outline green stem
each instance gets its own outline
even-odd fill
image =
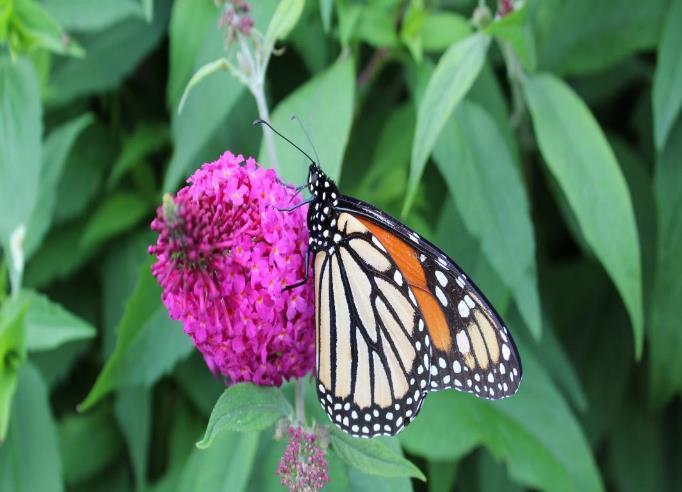
[[[301,425],[305,424],[304,396],[303,378],[301,378],[296,380],[295,385],[295,405],[296,419]]]

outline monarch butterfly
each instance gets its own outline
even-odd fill
[[[365,438],[397,434],[416,417],[428,392],[453,388],[486,399],[501,399],[512,395],[517,391],[522,375],[521,361],[512,337],[494,308],[476,286],[446,254],[393,217],[363,201],[341,194],[337,186],[304,151],[273,129],[310,160],[307,184],[312,199],[297,205],[309,204],[307,223],[309,239],[305,279],[286,288],[293,288],[307,281],[311,254],[314,266],[316,341],[316,382],[319,401],[333,423],[351,435]]]

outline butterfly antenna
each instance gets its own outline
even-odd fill
[[[317,160],[318,165],[321,163],[320,159],[316,149],[305,127],[300,119],[294,114],[291,118],[292,120],[296,120],[310,145],[312,148]]]
[[[305,156],[312,162],[310,163],[315,163],[315,161],[302,149],[288,138],[273,128],[267,121],[260,119],[256,119],[253,123],[253,125],[265,125],[276,134],[287,142],[295,148]]]

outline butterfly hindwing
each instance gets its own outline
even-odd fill
[[[395,434],[416,417],[429,386],[431,361],[431,342],[414,293],[405,280],[396,263],[381,242],[358,220],[349,214],[340,213],[338,220],[338,230],[333,247],[317,252],[314,259],[317,341],[316,371],[318,382],[318,396],[323,407],[335,424],[350,434],[363,437]]]

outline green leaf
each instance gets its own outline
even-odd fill
[[[654,76],[652,98],[654,117],[654,130],[656,147],[659,152],[663,150],[668,135],[682,106],[682,52],[680,48],[682,44],[682,0],[672,0],[667,12],[658,50],[656,70]]]
[[[101,197],[101,186],[106,172],[110,170],[119,151],[118,143],[107,127],[100,123],[96,123],[83,131],[75,143],[69,155],[60,179],[57,191],[57,202],[54,208],[54,221],[55,225],[71,221],[92,211],[92,203],[96,197]]]
[[[237,492],[245,490],[250,475],[255,462],[259,439],[259,432],[246,432],[242,433],[226,432],[217,436],[212,446],[205,450],[194,449],[182,472],[178,486],[178,490],[205,490],[231,492]],[[264,473],[275,473],[272,469]]]
[[[457,460],[481,444],[496,457],[505,461],[514,480],[533,488],[549,490],[603,490],[603,486],[591,451],[577,421],[541,366],[523,344],[518,344],[524,365],[524,375],[518,393],[511,398],[495,402],[478,399],[470,395],[454,391],[433,393],[428,396],[418,418],[400,434],[400,442],[409,453],[435,460]]]
[[[43,48],[58,54],[84,57],[84,51],[76,41],[69,37],[45,9],[41,3],[33,0],[15,0],[13,4],[13,16],[14,32],[10,32],[10,43],[18,42],[19,46],[13,48],[22,51],[29,52],[36,48]]]
[[[71,313],[58,304],[51,301],[45,296],[33,291],[29,291],[25,294],[29,304],[25,319],[26,329],[26,343],[28,351],[40,351],[51,350],[72,341],[95,337],[96,332],[94,327]]]
[[[566,197],[588,243],[614,282],[629,312],[633,330],[637,359],[641,356],[643,341],[642,284],[639,241],[631,199],[625,180],[614,155],[600,127],[587,107],[565,83],[551,75],[527,76],[523,85],[541,152],[547,165]]]
[[[543,69],[562,74],[571,74],[576,75],[596,72],[610,67],[631,54],[643,50],[653,48],[658,41],[666,6],[668,0],[651,0],[647,2],[630,1],[625,4],[622,0],[562,0],[558,2],[532,2],[531,8],[537,11],[535,26],[538,35],[539,57],[539,64]]]
[[[103,31],[82,36],[81,41],[87,53],[87,57],[77,60],[72,58],[55,65],[50,80],[51,84],[48,94],[49,103],[64,104],[80,96],[107,91],[115,87],[125,78],[130,75],[144,57],[156,47],[164,34],[170,8],[168,1],[157,2],[157,11],[151,24],[142,19],[130,18],[124,19]]]
[[[174,191],[178,183],[202,163],[197,159],[200,152],[210,140],[213,134],[227,117],[244,90],[240,82],[226,72],[218,72],[203,81],[199,90],[195,90],[184,106],[182,113],[178,114],[175,107],[171,108],[171,130],[174,149],[164,180],[163,189],[165,193]],[[203,42],[195,55],[194,63],[181,83],[180,94],[191,74],[207,63],[223,56],[223,41],[220,31],[212,27],[204,28],[205,19],[191,16],[188,18],[197,23],[191,33],[197,36],[204,32]],[[189,31],[179,29],[171,32],[171,47],[176,43],[184,43]],[[178,79],[185,73],[180,73],[189,62],[186,58],[192,53],[182,53],[181,66],[177,67],[178,75],[171,74],[171,80]],[[185,10],[179,7],[184,5],[181,1],[174,10],[173,16],[182,14]],[[182,39],[175,40],[174,35],[185,35]],[[195,2],[191,2],[190,8],[194,8]]]
[[[337,456],[348,465],[365,473],[389,478],[402,477],[414,477],[426,482],[424,474],[412,463],[393,450],[380,439],[364,439],[351,437],[334,427],[330,427],[331,431],[331,446]]]
[[[445,492],[453,490],[457,475],[459,464],[458,462],[439,461],[429,460],[427,466],[428,488],[429,492]]]
[[[521,8],[495,20],[486,27],[485,32],[499,40],[510,44],[514,50],[524,68],[528,71],[534,71],[537,63],[537,56],[534,35],[528,20],[529,2],[524,2]]]
[[[147,156],[157,151],[166,145],[169,139],[169,132],[168,128],[165,124],[157,123],[143,123],[137,125],[133,133],[125,139],[120,153],[112,169],[107,182],[107,187],[111,190],[118,184],[120,180],[128,171],[136,166]]]
[[[26,357],[26,343],[25,316],[28,304],[24,298],[15,296],[4,302],[0,308],[0,444],[4,441],[7,431],[12,405],[12,401],[16,388],[19,369]]]
[[[420,35],[422,47],[426,52],[438,52],[443,51],[453,44],[462,40],[471,34],[472,29],[468,20],[463,16],[453,12],[437,11],[435,12],[426,12],[424,17]]]
[[[414,142],[412,149],[410,176],[407,193],[403,208],[402,215],[406,215],[412,205],[420,179],[428,159],[444,126],[457,105],[466,94],[481,70],[490,40],[487,36],[479,33],[470,36],[452,46],[441,57],[429,81],[424,94],[419,104]]]
[[[682,296],[682,263],[679,258],[682,247],[682,163],[682,118],[678,118],[666,145],[656,164],[654,183],[654,192],[657,208],[657,260],[653,294],[651,298],[650,315],[648,326],[648,336],[650,344],[651,365],[650,370],[650,394],[655,404],[660,405],[666,402],[674,394],[682,391],[682,357],[680,357],[682,344],[682,331],[679,327],[680,303]]]
[[[169,69],[166,100],[169,108],[175,111],[184,89],[197,65],[197,57],[205,43],[205,38],[214,38],[209,35],[209,30],[215,30],[215,23],[218,16],[218,12],[214,3],[209,1],[183,0],[178,0],[173,4],[169,29]]]
[[[222,57],[214,61],[207,63],[202,66],[193,74],[184,90],[178,106],[178,113],[181,114],[186,101],[192,89],[205,78],[214,73],[220,70],[227,72],[233,72],[233,67],[229,60],[224,57]]]
[[[57,192],[59,181],[66,165],[67,159],[77,139],[84,129],[92,123],[93,117],[91,113],[86,113],[58,127],[49,134],[44,143],[44,147],[37,205],[33,210],[27,229],[25,248],[27,257],[31,256],[42,242],[51,225],[57,200]]]
[[[200,354],[195,351],[192,355],[177,365],[174,372],[173,377],[183,392],[198,410],[202,416],[208,418],[213,410],[215,403],[225,391],[225,386],[224,382],[212,377],[206,377],[208,369],[206,362]],[[202,422],[202,433],[206,423]],[[200,432],[197,438],[202,436]],[[198,440],[194,439],[193,444]]]
[[[43,0],[44,7],[64,29],[82,32],[90,32],[103,30],[118,22],[131,17],[136,18],[144,16],[138,0],[100,0],[94,3],[90,0]]]
[[[541,331],[541,321],[535,257],[535,242],[527,195],[516,163],[492,117],[478,105],[464,100],[446,124],[436,145],[434,154],[435,160],[448,185],[451,194],[470,233],[479,239],[484,253],[497,273],[511,291],[529,329],[538,339]]]
[[[200,450],[210,447],[216,436],[223,431],[234,431],[245,432],[262,430],[272,425],[279,419],[292,413],[291,406],[278,388],[256,386],[250,383],[240,383],[225,390],[216,403],[211,414],[204,437],[197,445]]]
[[[118,327],[118,337],[114,352],[108,360],[86,398],[79,406],[79,410],[84,411],[90,408],[109,392],[118,388],[142,385],[149,386],[164,374],[170,371],[179,360],[187,356],[192,349],[192,345],[178,323],[171,321],[160,301],[161,290],[150,271],[151,260],[141,267],[136,287],[126,305],[125,312]],[[156,355],[150,357],[150,352]]]
[[[85,415],[68,415],[61,420],[59,427],[59,438],[64,471],[64,478],[70,486],[92,477],[110,465],[117,457],[122,447],[122,440],[116,428],[116,423],[110,407],[103,407]]]
[[[61,465],[55,424],[51,412],[48,392],[39,372],[28,362],[22,366],[19,372],[19,386],[13,402],[12,415],[7,442],[0,444],[0,490],[19,492],[59,492],[63,490]],[[0,381],[0,389],[5,384]]]
[[[325,71],[315,76],[286,97],[276,108],[270,120],[273,126],[286,134],[290,134],[299,126],[290,120],[293,115],[297,116],[305,127],[319,154],[321,168],[333,179],[339,179],[344,154],[351,128],[355,85],[354,64],[353,58],[346,54],[342,54],[340,59]],[[285,179],[294,182],[302,182],[307,174],[307,165],[299,152],[280,139],[275,139],[275,145],[280,163],[279,172]],[[269,164],[264,142],[259,153],[259,162]],[[319,111],[323,106],[326,111]],[[311,148],[308,154],[313,155]]]
[[[80,267],[91,259],[98,250],[93,247],[83,247],[82,238],[84,227],[83,222],[77,222],[65,227],[48,236],[43,246],[32,258],[28,265],[25,277],[25,285],[32,288],[40,288],[58,279],[65,279]]]
[[[636,492],[644,490],[665,490],[670,480],[665,468],[666,456],[669,452],[664,443],[664,420],[660,419],[657,415],[646,412],[641,400],[634,401],[631,399],[621,408],[616,417],[613,430],[608,447],[606,465],[613,478],[613,484],[620,490],[624,492]],[[634,447],[631,443],[638,443]],[[627,432],[622,431],[627,428]]]
[[[122,239],[116,242],[104,258],[101,270],[102,298],[102,353],[105,358],[110,356],[114,349],[118,335],[116,329],[124,313],[125,303],[134,290],[139,276],[140,267],[148,258],[147,248],[154,240],[154,233],[150,230],[145,230]]]
[[[146,483],[146,476],[148,460],[148,451],[151,434],[151,394],[149,389],[144,387],[125,388],[118,392],[114,409],[117,422],[125,438],[132,463],[136,486],[137,490],[144,490]]]
[[[320,14],[325,34],[330,32],[333,12],[334,0],[319,0],[319,4]]]
[[[0,56],[0,177],[0,244],[8,248],[10,236],[21,225],[27,225],[37,201],[41,169],[41,160],[42,108],[40,102],[40,91],[36,73],[31,63],[22,58],[12,61],[8,56]],[[11,268],[17,259],[13,258],[9,263]]]
[[[83,233],[82,242],[84,247],[88,247],[105,242],[114,236],[129,229],[143,219],[147,215],[151,208],[148,202],[137,194],[120,191],[108,196],[90,218]]]
[[[304,0],[282,0],[278,5],[266,31],[264,42],[264,46],[266,50],[272,49],[276,41],[286,38],[287,36],[295,26],[299,19],[303,10],[304,4]]]

